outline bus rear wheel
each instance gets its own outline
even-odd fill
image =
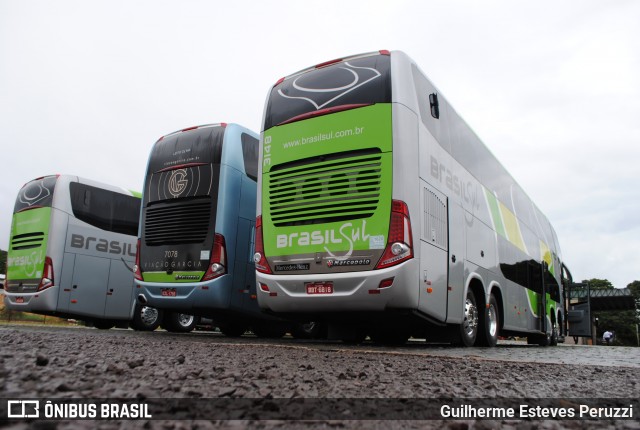
[[[495,347],[497,343],[500,319],[497,302],[493,293],[490,297],[489,306],[480,312],[482,316],[482,324],[479,326],[477,342],[479,346]]]
[[[165,314],[162,323],[164,329],[170,332],[183,333],[191,332],[199,322],[199,317],[194,316],[192,315],[175,312],[169,312]]]
[[[136,304],[133,320],[131,322],[131,326],[134,330],[143,331],[152,331],[159,327],[163,314],[161,310],[148,306]]]
[[[463,345],[463,346],[470,347],[474,345],[478,332],[478,311],[476,303],[476,299],[474,293],[469,289],[467,293],[463,315],[463,321],[460,327],[460,339]]]

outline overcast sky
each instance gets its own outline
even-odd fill
[[[71,0],[0,0],[0,249],[7,249],[13,204],[20,186],[33,178],[52,173],[72,174],[141,191],[148,154],[157,137],[192,125],[232,121],[259,132],[267,90],[280,78],[306,67],[338,57],[383,49],[403,51],[411,56],[549,218],[558,235],[564,259],[576,279],[605,278],[620,288],[640,277],[640,1],[624,1],[481,1],[325,0],[321,1]]]

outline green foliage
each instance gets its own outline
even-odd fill
[[[637,341],[636,326],[639,322],[637,311],[640,307],[640,281],[635,281],[627,286],[636,298],[636,310],[628,310],[622,311],[618,310],[612,311],[601,311],[593,312],[593,316],[598,318],[597,337],[601,339],[603,333],[607,330],[615,332],[614,345],[633,346],[637,346]],[[595,279],[585,280],[583,282],[588,284],[592,290],[605,289],[613,289],[614,287],[609,280]]]
[[[611,282],[605,279],[600,279],[592,278],[594,279],[587,280],[583,280],[582,283],[586,283],[589,284],[590,289],[593,290],[610,289],[614,289],[614,287]]]

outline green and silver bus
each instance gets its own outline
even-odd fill
[[[140,209],[140,195],[124,189],[71,175],[52,175],[38,178],[25,184],[19,192],[14,208],[7,262],[7,279],[5,285],[5,304],[7,309],[76,319],[91,322],[98,328],[106,329],[118,325],[129,325],[140,330],[153,330],[161,323],[161,314],[158,310],[136,304],[132,269],[136,253],[136,242]]]
[[[256,249],[258,300],[261,308],[278,315],[329,323],[329,337],[358,342],[367,336],[379,343],[403,343],[411,336],[471,345],[495,345],[499,335],[527,336],[532,343],[553,344],[561,337],[564,318],[562,264],[556,234],[547,219],[412,60],[400,51],[381,51],[326,62],[279,80],[271,89],[266,102],[261,139]]]

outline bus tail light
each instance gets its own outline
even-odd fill
[[[408,208],[405,202],[398,200],[392,200],[392,206],[391,215],[388,239],[386,248],[375,269],[391,267],[407,260],[413,258],[412,236],[411,225]]]
[[[256,270],[262,273],[268,274],[272,273],[267,260],[264,254],[263,238],[262,229],[262,216],[258,216],[256,219],[256,229],[255,248],[254,261]]]
[[[136,248],[136,254],[135,261],[133,269],[134,277],[136,280],[143,281],[140,268],[140,247],[141,243],[139,238],[137,241]]]
[[[43,275],[37,288],[37,291],[42,291],[54,285],[54,277],[53,266],[51,258],[47,256],[44,263]]]
[[[216,233],[214,238],[214,242],[209,266],[205,274],[201,280],[206,281],[214,279],[223,275],[226,273],[227,257],[225,240],[223,235]]]

